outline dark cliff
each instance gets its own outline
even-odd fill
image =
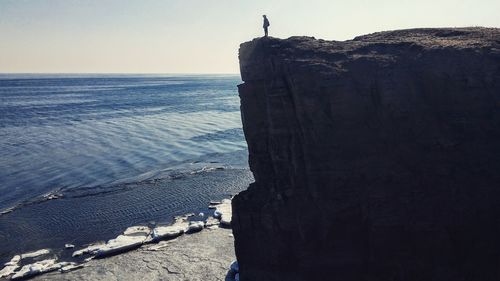
[[[239,57],[243,84],[239,86],[244,130],[249,150],[249,162],[256,182],[233,199],[233,224],[236,252],[243,281],[296,280],[386,281],[393,280],[500,280],[500,29],[468,28],[464,29],[417,29],[377,33],[342,42],[318,40],[306,37],[294,37],[287,39],[261,38],[241,45]]]

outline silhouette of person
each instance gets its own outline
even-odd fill
[[[268,37],[268,28],[270,25],[269,21],[266,15],[263,15],[263,20],[264,18],[263,25],[264,30],[265,34],[265,37]]]

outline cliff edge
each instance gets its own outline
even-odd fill
[[[387,281],[394,280],[500,280],[500,29],[484,28],[463,28],[459,29],[416,29],[376,33],[341,42],[318,40],[308,37],[292,37],[288,39],[262,38],[241,45],[239,56],[243,84],[239,86],[243,126],[249,150],[249,162],[256,182],[233,199],[233,229],[235,236],[235,246],[242,281],[295,280]]]

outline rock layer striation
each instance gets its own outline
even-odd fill
[[[243,126],[249,150],[249,162],[256,182],[234,198],[232,224],[241,280],[357,280],[383,281],[395,280],[500,280],[500,29],[463,28],[459,29],[412,29],[371,34],[342,42],[318,40],[308,37],[292,37],[288,39],[262,38],[241,45],[239,55],[243,84],[239,86]]]

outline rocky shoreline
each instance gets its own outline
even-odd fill
[[[204,220],[196,220],[195,213],[176,217],[174,223],[170,225],[151,228],[147,226],[133,226],[126,229],[121,235],[104,243],[93,244],[74,251],[72,255],[75,259],[80,258],[80,261],[60,261],[49,249],[45,249],[15,256],[0,271],[0,280],[15,280],[33,278],[39,280],[125,280],[152,279],[173,280],[204,280],[208,276],[212,276],[209,280],[233,280],[236,274],[235,270],[230,270],[231,264],[235,259],[232,230],[230,228],[232,215],[231,200],[227,199],[218,202],[210,202],[209,208],[214,209],[214,215]],[[67,245],[67,250],[72,249],[74,245]]]
[[[63,274],[55,272],[37,276],[32,280],[173,280],[234,280],[234,276],[229,271],[231,264],[235,258],[232,231],[228,228],[217,228],[207,229],[198,233],[181,236],[173,240],[163,241],[157,244],[151,244],[123,254],[101,259],[92,260],[85,264],[84,268]]]

